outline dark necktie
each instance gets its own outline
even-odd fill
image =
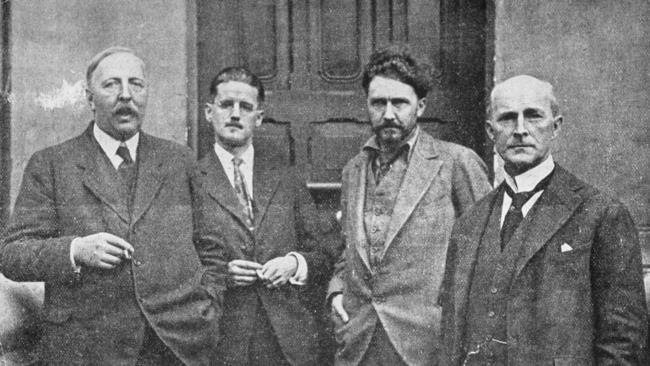
[[[135,164],[125,143],[122,142],[115,153],[123,159],[122,163],[118,167],[118,171],[123,181],[129,190],[130,193],[135,183],[136,173],[136,168]]]
[[[252,202],[247,192],[246,187],[245,181],[242,173],[240,169],[240,165],[244,162],[241,158],[235,157],[232,160],[233,164],[234,180],[234,188],[246,219],[246,223],[249,228],[253,228],[253,217]]]
[[[508,242],[523,219],[522,207],[530,198],[538,192],[545,189],[553,173],[553,171],[549,174],[536,185],[533,190],[524,192],[515,193],[509,185],[505,182],[503,183],[506,194],[511,197],[512,201],[511,205],[505,217],[501,231],[501,250],[503,250]]]

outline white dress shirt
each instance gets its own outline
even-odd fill
[[[111,162],[116,170],[123,161],[121,157],[117,155],[117,150],[122,142],[115,139],[99,128],[95,122],[93,129],[93,134],[99,145]],[[124,142],[125,143],[134,162],[136,161],[137,149],[139,141],[139,132]]]
[[[506,172],[504,177],[505,179],[505,183],[508,184],[514,193],[532,191],[536,185],[552,172],[555,165],[552,157],[550,154],[547,159],[533,168],[513,178]],[[543,193],[542,189],[533,195],[522,207],[522,214],[524,218],[532,207]],[[512,203],[512,199],[508,194],[504,194],[500,223],[502,227],[506,215]]]
[[[240,166],[240,170],[243,176],[247,192],[250,199],[254,200],[253,182],[254,150],[252,143],[241,155],[242,163]],[[235,156],[217,143],[214,143],[214,150],[228,178],[231,185],[234,189],[234,165],[232,161]],[[288,280],[292,285],[305,285],[307,280],[308,271],[306,259],[299,253],[295,252],[291,252],[286,255],[291,256],[297,260],[298,264],[296,272],[293,277]]]

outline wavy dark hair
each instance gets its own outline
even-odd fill
[[[412,55],[407,47],[402,45],[393,45],[376,51],[372,54],[368,63],[364,69],[362,81],[362,85],[365,92],[368,93],[368,88],[371,81],[375,76],[381,76],[400,81],[413,87],[418,98],[420,99],[425,97],[433,87],[433,71],[430,65],[420,62]]]

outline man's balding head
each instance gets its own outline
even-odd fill
[[[490,94],[490,99],[488,103],[488,119],[492,116],[495,97],[501,93],[503,93],[515,91],[519,93],[532,92],[538,93],[548,99],[553,118],[560,114],[559,105],[555,96],[554,93],[552,84],[529,75],[517,75],[495,85]]]
[[[528,75],[520,75],[508,79],[496,85],[490,95],[489,118],[486,124],[486,132],[495,145],[495,149],[504,160],[506,172],[514,177],[536,166],[548,158],[550,154],[551,142],[558,136],[563,118],[559,114],[559,108],[551,84]]]

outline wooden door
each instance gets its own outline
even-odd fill
[[[428,130],[443,139],[455,141],[475,149],[483,156],[484,97],[486,88],[486,7],[484,1],[443,0],[439,1],[421,0],[202,0],[197,3],[197,47],[199,115],[197,145],[200,156],[212,148],[214,139],[211,127],[204,119],[203,107],[209,100],[209,83],[216,73],[225,66],[244,65],[261,77],[268,91],[266,116],[289,127],[294,143],[292,153],[296,164],[305,168],[312,188],[336,188],[342,165],[359,151],[361,144],[370,134],[367,118],[365,96],[360,86],[363,67],[374,50],[394,42],[407,43],[414,54],[437,69],[436,87],[428,99],[428,106],[422,121]]]

